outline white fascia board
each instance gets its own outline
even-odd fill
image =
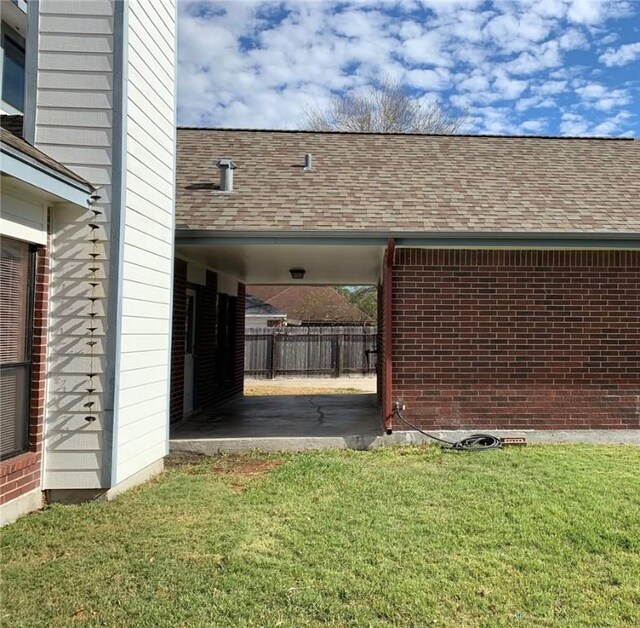
[[[320,245],[385,246],[390,238],[395,240],[396,248],[452,248],[561,249],[573,250],[594,249],[627,249],[634,250],[640,248],[640,232],[445,232],[417,232],[337,230],[329,231],[314,230],[273,232],[269,231],[199,230],[178,228],[176,232],[176,244],[181,246],[232,245],[294,245],[313,244]]]
[[[57,173],[36,160],[32,160],[18,152],[12,150],[4,144],[0,147],[2,155],[1,168],[3,173],[51,195],[62,201],[66,201],[87,209],[91,201],[90,197],[93,191],[91,188]]]

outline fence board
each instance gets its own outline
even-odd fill
[[[365,351],[376,349],[377,331],[375,327],[286,327],[284,328],[248,328],[245,332],[245,375],[254,378],[272,378],[280,376],[301,377],[338,377],[346,375],[366,375],[375,373],[376,354],[372,354],[368,364]]]

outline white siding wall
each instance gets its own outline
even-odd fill
[[[107,371],[104,359],[107,327],[106,314],[108,291],[112,164],[114,7],[111,0],[40,0],[38,71],[35,144],[42,150],[71,168],[101,189],[101,200],[98,207],[103,213],[95,218],[91,211],[59,207],[52,211],[51,236],[51,308],[49,338],[49,373],[45,439],[45,461],[44,488],[97,488],[105,485],[103,474],[103,448],[111,433],[104,433],[108,424],[103,392],[106,385]],[[93,234],[101,240],[97,243],[88,242]],[[89,226],[90,222],[100,226],[95,233]],[[87,422],[86,416],[97,417],[94,422]],[[96,302],[88,301],[91,296],[99,297]],[[96,328],[91,338],[90,327]]]
[[[168,405],[170,346],[172,270],[173,264],[175,114],[174,105],[175,47],[175,7],[173,1],[153,2],[146,0],[131,0],[128,14],[128,61],[126,157],[127,168],[123,266],[122,305],[116,446],[116,479],[118,483],[167,454],[169,410]]]
[[[67,207],[52,211],[51,243],[52,275],[44,489],[110,488],[163,457],[168,447],[168,381],[170,350],[172,262],[173,247],[175,118],[174,113],[175,9],[173,1],[132,0],[124,5],[114,0],[41,0],[40,10],[35,142],[37,146],[100,188],[99,215]],[[125,7],[124,55],[119,55],[114,13]],[[122,149],[116,151],[119,123],[123,121]],[[119,101],[119,80],[124,80],[125,102]],[[122,166],[122,189],[112,189]],[[121,56],[125,67],[116,67]],[[108,351],[116,346],[115,357]],[[97,232],[89,224],[99,224]]]
[[[0,221],[0,233],[13,238],[43,245],[47,245],[47,206],[41,198],[24,192],[24,187],[18,187],[9,177],[2,177],[1,188]]]

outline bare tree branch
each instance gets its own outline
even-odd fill
[[[372,133],[413,133],[436,134],[457,134],[468,120],[465,112],[456,114],[445,109],[438,104],[424,105],[409,95],[405,87],[399,83],[385,78],[377,84],[369,86],[361,90],[349,92],[340,97],[334,97],[326,109],[309,106],[303,114],[304,127],[309,130]]]

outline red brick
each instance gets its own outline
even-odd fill
[[[437,428],[636,428],[640,427],[640,410],[637,399],[640,394],[640,255],[639,251],[496,251],[399,249],[396,254],[393,282],[393,397],[408,405],[407,417],[424,427]]]

